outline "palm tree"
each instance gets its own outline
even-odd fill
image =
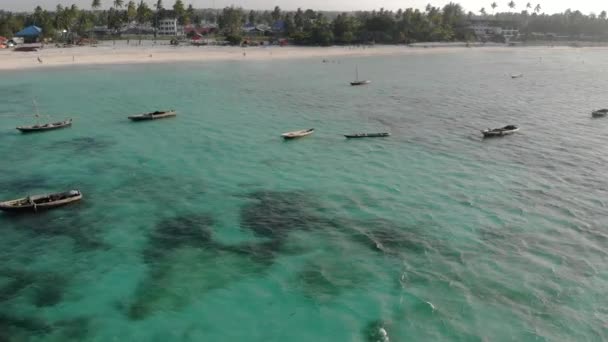
[[[541,5],[539,4],[537,4],[534,9],[534,12],[539,13],[541,10]]]
[[[482,7],[479,12],[480,12],[480,14],[484,16],[486,15],[486,11],[485,8]]]
[[[529,1],[526,5],[527,10],[528,9],[531,9],[532,7],[531,3]]]
[[[122,8],[124,3],[124,1],[122,0],[114,0],[114,7],[118,9],[118,8]]]
[[[493,2],[491,5],[493,12],[494,15],[495,8],[499,7],[498,6],[496,2]]]
[[[93,10],[99,9],[101,6],[101,0],[93,0],[91,6]]]
[[[508,6],[510,9],[514,9],[516,7],[516,3],[515,5],[514,1],[510,1],[508,4]]]

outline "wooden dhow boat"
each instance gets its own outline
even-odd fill
[[[77,190],[69,190],[69,191],[50,194],[28,196],[23,198],[2,202],[0,202],[0,210],[10,212],[25,212],[30,211],[35,212],[43,210],[46,210],[62,206],[81,200],[83,196],[81,192]]]
[[[343,135],[347,138],[365,138],[384,137],[389,137],[390,135],[391,134],[387,132],[384,132],[380,133],[356,133]]]
[[[604,117],[608,115],[608,109],[600,109],[592,112],[592,117]]]
[[[29,126],[21,126],[15,128],[23,133],[41,132],[45,131],[63,128],[70,127],[72,124],[72,119],[70,118],[63,121],[51,123],[41,124],[37,124]]]
[[[128,119],[135,121],[153,120],[165,118],[172,117],[176,116],[177,114],[175,110],[165,110],[161,111],[155,111],[153,112],[128,116]]]
[[[514,125],[508,125],[501,128],[488,129],[481,131],[485,138],[486,137],[496,137],[514,134],[515,132],[520,131],[518,127]]]
[[[352,86],[355,86],[366,85],[371,83],[371,80],[359,80],[358,73],[358,66],[356,67],[355,76],[355,81],[350,82],[351,87]]]
[[[287,140],[292,139],[304,137],[309,135],[313,133],[314,132],[314,128],[310,128],[310,129],[301,130],[288,132],[281,134],[281,138],[282,137]]]

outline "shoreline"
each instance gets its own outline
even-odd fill
[[[169,45],[152,45],[150,41],[143,45],[127,45],[123,42],[115,45],[111,42],[105,42],[97,46],[88,46],[67,48],[47,47],[35,52],[17,52],[0,50],[0,70],[5,71],[27,70],[57,67],[78,66],[144,64],[191,62],[234,61],[263,61],[317,58],[328,59],[339,57],[357,57],[446,53],[467,50],[501,51],[525,48],[531,49],[546,48],[572,49],[577,48],[595,48],[600,49],[608,47],[607,45],[586,46],[558,45],[549,46],[542,44],[532,44],[509,46],[502,44],[472,44],[468,46],[464,43],[418,43],[413,46],[397,45],[353,46],[313,47],[297,47],[293,46],[285,47],[272,46],[264,47],[227,47],[205,46],[201,47],[191,46],[174,47]]]

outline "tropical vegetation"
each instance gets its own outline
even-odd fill
[[[243,39],[243,25],[263,25],[274,28],[273,36],[289,38],[296,44],[312,45],[348,44],[373,42],[386,44],[440,41],[464,41],[476,39],[470,27],[470,20],[493,20],[514,23],[525,36],[534,32],[553,33],[557,35],[592,36],[596,39],[608,40],[608,23],[606,12],[586,15],[578,11],[568,10],[562,13],[549,15],[542,13],[542,5],[529,3],[522,5],[512,1],[500,3],[487,3],[491,12],[484,7],[478,10],[478,14],[466,12],[460,4],[451,2],[442,7],[428,5],[423,9],[410,8],[393,11],[383,9],[368,11],[341,13],[309,10],[283,11],[278,6],[270,11],[249,11],[236,7],[227,7],[221,10],[213,9],[194,9],[191,4],[187,6],[182,0],[172,0],[173,5],[166,8],[162,0],[142,0],[126,2],[122,0],[92,0],[90,9],[79,8],[75,5],[67,6],[57,5],[54,10],[45,10],[39,6],[29,13],[13,13],[0,10],[0,35],[9,37],[26,26],[36,25],[42,28],[45,37],[57,37],[60,33],[71,32],[87,37],[94,27],[105,27],[116,34],[127,24],[148,24],[155,27],[162,18],[176,18],[181,25],[208,23],[218,25],[220,32],[227,40],[237,43]],[[503,7],[506,12],[496,12]],[[518,5],[523,9],[518,12]]]

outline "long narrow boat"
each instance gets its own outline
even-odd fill
[[[384,137],[389,137],[390,135],[391,134],[387,132],[383,132],[381,133],[359,133],[349,134],[343,135],[347,138],[363,138]]]
[[[52,123],[41,124],[37,124],[29,126],[21,126],[15,128],[23,133],[39,132],[57,129],[69,127],[72,125],[72,118],[63,121]]]
[[[310,128],[310,129],[287,132],[280,135],[285,139],[293,139],[302,137],[307,136],[313,133],[314,132],[314,128]]]
[[[486,137],[496,137],[514,134],[515,132],[520,131],[518,127],[514,125],[508,125],[501,128],[488,129],[481,131],[485,138]]]
[[[24,198],[2,202],[0,202],[0,210],[12,212],[18,212],[33,211],[33,212],[55,208],[81,200],[83,196],[79,190],[71,190],[64,192],[49,194],[29,196]]]
[[[608,115],[608,109],[600,109],[592,112],[592,117],[604,117]]]
[[[129,116],[127,118],[133,121],[137,121],[152,120],[165,118],[172,117],[176,116],[177,114],[175,110],[166,110],[162,111],[158,111],[147,113]]]

